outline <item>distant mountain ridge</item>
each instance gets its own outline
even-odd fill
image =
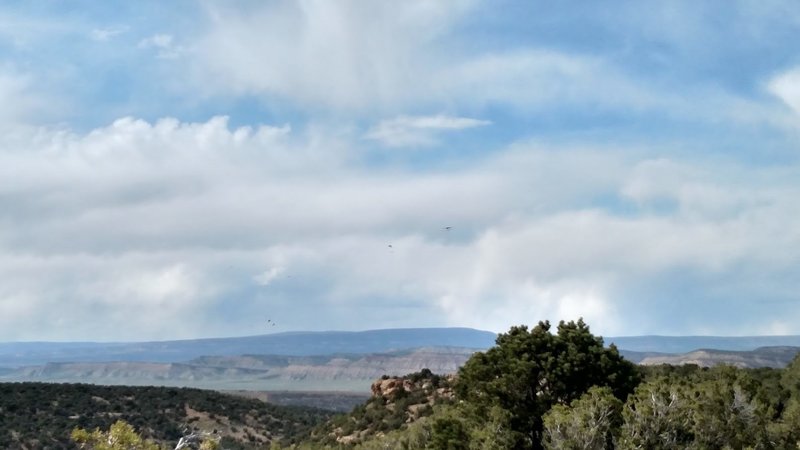
[[[235,356],[247,354],[304,356],[337,354],[356,354],[377,353],[424,347],[457,347],[483,349],[493,346],[497,334],[490,332],[467,328],[409,328],[360,331],[294,332],[242,337],[126,343],[59,342],[36,342],[0,343],[0,367],[16,367],[43,364],[53,362],[106,362],[125,361],[179,363],[203,356]]]
[[[730,365],[742,368],[757,368],[761,367],[782,368],[787,366],[800,351],[800,347],[782,346],[763,347],[748,351],[738,351],[707,349],[701,349],[682,354],[674,355],[669,354],[649,355],[637,362],[642,365],[649,365],[668,364],[672,365],[695,364],[702,367],[709,367],[721,364]]]
[[[118,342],[112,343],[80,342],[38,342],[0,343],[0,380],[80,381],[111,384],[157,384],[235,389],[323,389],[360,390],[375,378],[385,374],[401,375],[427,368],[439,373],[453,373],[475,351],[484,350],[495,345],[496,333],[466,328],[410,328],[360,331],[294,332],[255,336],[152,342]],[[698,336],[631,336],[604,338],[606,344],[616,344],[625,358],[640,364],[674,364],[693,363],[701,365],[730,364],[746,367],[783,367],[793,358],[800,346],[800,336],[760,336],[738,337]]]
[[[0,343],[0,368],[16,367],[54,362],[100,362],[123,361],[158,362],[184,362],[203,356],[275,355],[298,356],[377,353],[424,347],[460,347],[476,349],[486,349],[494,345],[496,333],[468,328],[401,328],[380,330],[352,331],[290,332],[253,336],[141,342],[14,342]],[[747,336],[737,337],[715,336],[625,336],[604,338],[606,345],[613,343],[620,349],[631,352],[682,354],[701,349],[750,351],[763,347],[789,346],[800,347],[800,336]]]
[[[614,344],[621,349],[638,352],[652,352],[680,354],[702,349],[710,349],[723,351],[750,351],[765,347],[800,347],[800,335],[759,336],[671,336],[648,335],[640,336],[606,337],[604,341],[606,345]]]
[[[457,347],[485,349],[494,345],[497,333],[469,328],[403,328],[360,331],[289,332],[251,336],[139,342],[12,342],[0,343],[0,367],[14,367],[52,362],[97,361],[183,362],[202,356],[235,356],[248,354],[300,356],[323,355],[339,353],[376,353],[423,347]],[[723,336],[649,336],[604,337],[604,341],[626,351],[680,354],[702,349],[749,351],[762,347],[788,346],[800,347],[800,335],[727,337]]]

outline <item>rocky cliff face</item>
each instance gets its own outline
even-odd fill
[[[375,435],[380,435],[393,430],[401,428],[432,413],[432,407],[437,404],[451,402],[454,398],[452,387],[455,379],[454,375],[439,376],[424,368],[422,371],[404,376],[384,376],[371,384],[371,398],[362,406],[355,409],[350,415],[332,422],[326,435],[321,441],[328,443],[355,444]]]
[[[377,380],[370,386],[373,399],[381,399],[384,405],[392,405],[401,399],[412,397],[424,404],[434,405],[437,401],[452,400],[454,396],[452,385],[455,379],[455,375],[438,376],[424,369],[421,373],[398,377],[391,377],[387,376]]]
[[[189,364],[207,367],[219,367],[270,371],[271,375],[289,379],[308,378],[333,379],[345,378],[373,380],[386,374],[399,375],[416,372],[426,367],[434,373],[455,373],[476,350],[456,347],[426,347],[401,351],[361,355],[348,354],[320,356],[280,356],[264,355],[220,356],[204,357],[191,360]]]

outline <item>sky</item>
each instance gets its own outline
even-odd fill
[[[0,4],[0,340],[148,340],[247,335],[298,330],[355,330],[403,327],[461,326],[501,332],[513,325],[583,318],[597,334],[609,336],[652,334],[758,335],[800,333],[800,46],[800,6],[794,1],[551,2],[494,0],[408,1],[309,0],[287,1],[9,1]]]

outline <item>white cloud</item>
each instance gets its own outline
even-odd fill
[[[129,26],[110,26],[112,27],[99,28],[95,28],[90,32],[90,36],[93,40],[101,42],[105,42],[110,40],[115,37],[125,33],[129,31]]]
[[[367,4],[356,1],[332,2],[314,0],[305,2],[260,4],[242,10],[216,4],[207,4],[213,27],[196,44],[201,80],[199,87],[223,92],[248,93],[289,99],[305,106],[333,108],[345,110],[372,110],[412,104],[420,100],[420,92],[427,93],[432,70],[450,58],[436,44],[465,13],[471,10],[476,2],[470,0],[442,3],[417,0],[398,2],[380,1]]]
[[[280,275],[284,272],[284,268],[280,267],[273,267],[253,277],[253,281],[262,286],[267,286],[271,283]]]
[[[431,116],[399,116],[392,119],[384,120],[375,125],[365,134],[365,138],[379,141],[388,147],[409,147],[431,145],[437,143],[436,134],[440,132],[461,130],[489,125],[490,121],[464,117],[449,116],[440,114]]]
[[[499,110],[520,115],[535,113],[552,114],[562,111],[615,111],[626,117],[656,112],[678,122],[725,123],[787,127],[786,118],[774,106],[750,96],[724,89],[721,83],[648,75],[634,65],[621,63],[631,55],[586,51],[566,50],[564,46],[548,46],[526,34],[524,39],[499,46],[474,41],[461,26],[482,22],[474,16],[490,13],[488,4],[470,0],[445,4],[421,1],[360,3],[311,0],[292,4],[260,3],[243,9],[207,2],[206,12],[212,25],[193,40],[190,65],[180,70],[183,77],[189,68],[187,92],[212,97],[255,96],[267,102],[283,101],[310,112],[328,111],[363,117],[387,117],[419,110],[448,110],[475,116]],[[678,48],[699,41],[690,36],[705,33],[696,21],[686,30],[660,30],[656,34]],[[435,138],[421,133],[397,133],[396,146],[429,145]],[[637,33],[650,33],[628,19],[650,15],[631,7],[631,16],[619,20]],[[690,8],[669,8],[669,13],[676,24]],[[393,132],[375,128],[370,134],[381,136]]]
[[[440,108],[455,105],[473,110],[499,104],[526,111],[568,105],[599,105],[610,108],[657,109],[678,109],[683,113],[697,110],[693,98],[685,98],[646,86],[599,57],[566,53],[544,48],[522,47],[512,50],[478,52],[465,50],[453,31],[474,10],[477,2],[465,1],[446,5],[415,0],[406,2],[375,2],[366,7],[362,3],[311,1],[287,5],[265,4],[242,10],[235,10],[214,4],[208,7],[213,26],[196,44],[196,89],[219,94],[253,94],[267,98],[278,97],[312,109],[325,108],[343,111],[394,112],[423,106]]]
[[[800,67],[783,72],[776,76],[769,81],[767,85],[768,90],[782,101],[796,113],[800,115]]]
[[[177,264],[162,269],[141,274],[137,277],[123,279],[118,289],[123,292],[125,296],[146,307],[151,306],[158,308],[177,302],[184,301],[197,297],[196,287],[198,283],[187,272],[185,264]]]
[[[588,104],[641,109],[660,107],[667,100],[662,93],[652,92],[599,58],[577,54],[573,55],[542,49],[528,48],[523,50],[476,55],[441,68],[432,81],[432,92],[425,94],[457,99],[464,103],[482,106],[489,104],[502,104],[526,110],[537,109],[543,106]]]
[[[175,43],[173,35],[167,34],[156,34],[140,41],[138,47],[142,49],[155,49],[157,53],[157,57],[163,59],[173,59],[178,57],[185,51],[184,47]]]

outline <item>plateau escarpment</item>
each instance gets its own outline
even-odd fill
[[[693,364],[703,367],[712,367],[718,365],[728,365],[743,368],[757,368],[761,367],[780,368],[786,367],[800,351],[800,347],[780,346],[776,347],[764,347],[749,351],[729,351],[705,349],[697,350],[683,354],[670,354],[648,355],[642,358],[639,364],[648,365],[668,364],[673,365]]]
[[[376,354],[355,354],[311,356],[255,355],[231,356],[204,356],[182,363],[112,362],[56,363],[18,368],[0,378],[7,381],[90,382],[100,384],[135,385],[172,385],[202,387],[220,389],[245,389],[266,390],[270,389],[368,391],[372,381],[385,375],[412,373],[427,368],[437,373],[454,373],[475,351],[471,349],[448,347],[435,348],[424,348]]]

